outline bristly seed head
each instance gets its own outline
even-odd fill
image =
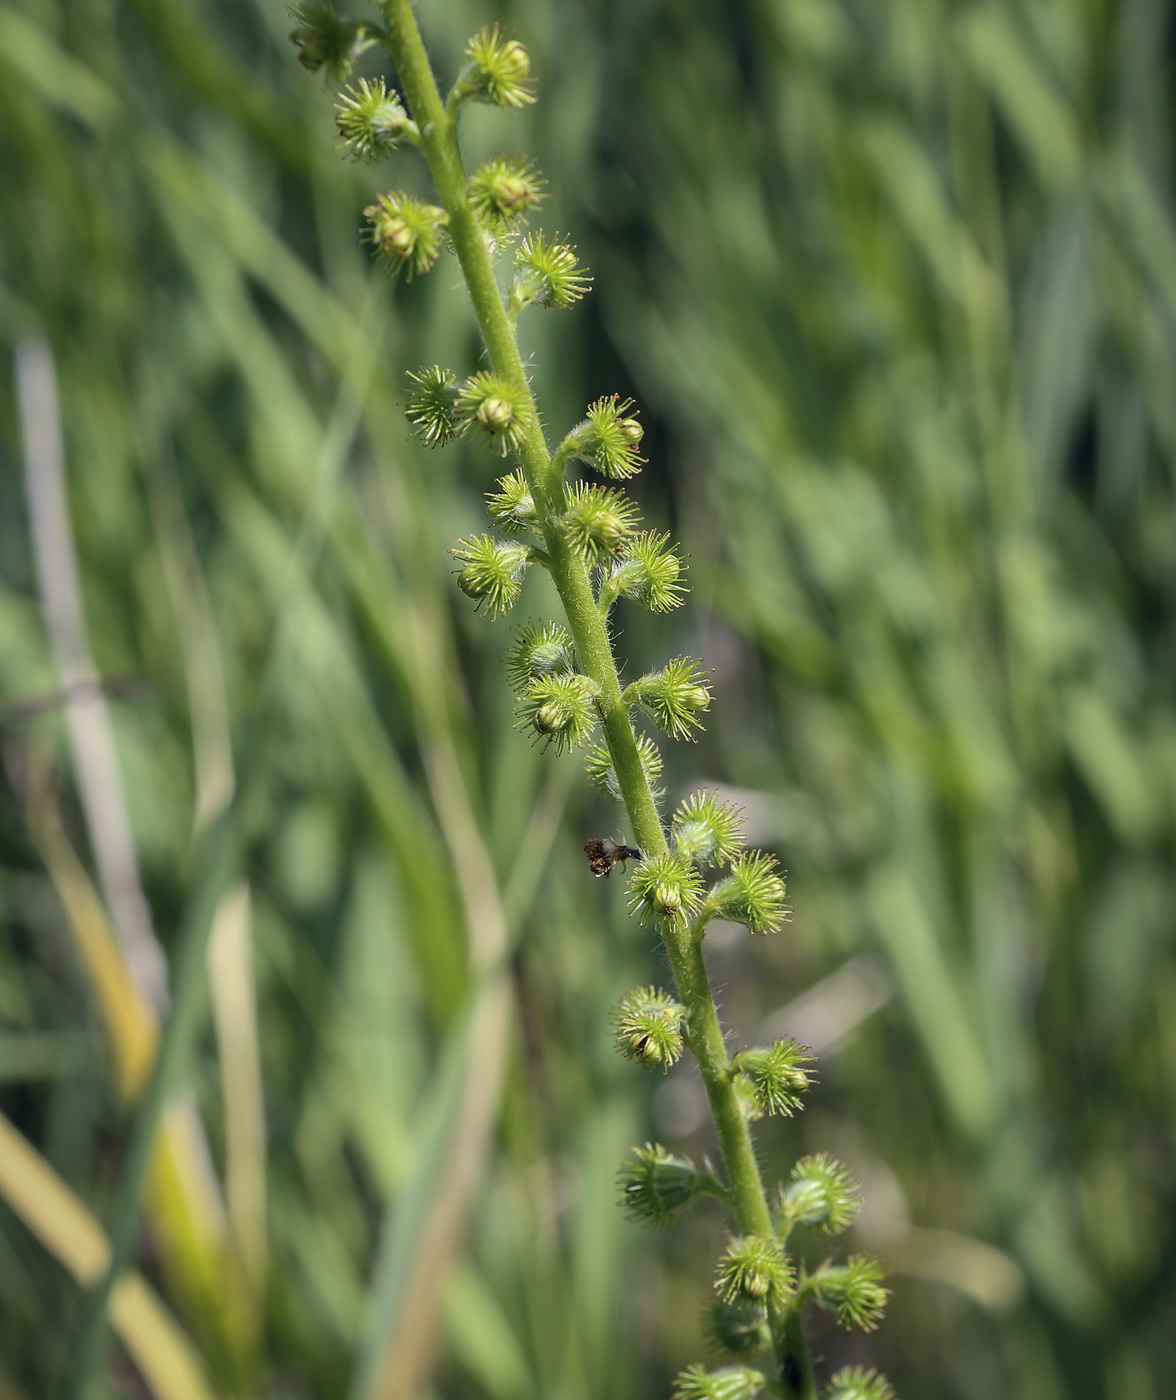
[[[505,108],[516,108],[535,102],[535,97],[529,85],[530,59],[525,47],[516,40],[505,38],[500,26],[496,24],[484,28],[471,38],[465,51],[469,62],[460,75],[456,89],[459,96],[489,103]]]
[[[353,161],[373,162],[380,159],[394,149],[405,135],[415,139],[417,130],[395,92],[390,92],[381,77],[371,81],[360,77],[357,88],[347,87],[336,104],[336,124],[342,138],[341,147],[349,152]]]
[[[427,271],[435,262],[441,250],[443,232],[449,218],[443,209],[401,192],[379,196],[376,203],[365,208],[364,213],[369,222],[367,237],[394,272],[403,269],[410,280],[414,274]]]

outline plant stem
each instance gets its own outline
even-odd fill
[[[456,111],[449,111],[440,95],[409,0],[383,0],[388,32],[383,39],[396,67],[409,109],[421,132],[421,147],[428,161],[493,369],[513,384],[525,405],[528,426],[519,451],[522,472],[534,500],[548,555],[545,562],[563,604],[583,670],[595,682],[604,735],[636,841],[648,858],[668,852],[666,834],[640,757],[601,608],[593,594],[587,568],[566,541],[557,522],[562,493],[562,460],[552,463],[522,361],[514,324],[508,313],[488,249],[467,198],[467,183],[456,135]],[[748,1127],[733,1087],[729,1061],[700,946],[684,920],[676,920],[661,931],[681,1001],[687,1010],[686,1039],[698,1062],[728,1174],[732,1209],[741,1232],[771,1237],[771,1220]]]
[[[801,1299],[797,1298],[785,1312],[778,1332],[775,1337],[775,1350],[780,1363],[780,1379],[785,1400],[816,1400],[817,1394],[814,1371],[803,1330]]]

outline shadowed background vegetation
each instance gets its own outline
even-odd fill
[[[89,1287],[101,1276],[128,1136],[166,1013],[179,932],[201,892],[201,844],[232,801],[232,869],[196,979],[196,1033],[164,1115],[96,1395],[349,1400],[645,1400],[693,1358],[723,1221],[707,1208],[651,1240],[615,1207],[614,1170],[630,1144],[652,1138],[699,1157],[712,1150],[701,1089],[684,1066],[654,1083],[611,1052],[607,1008],[627,986],[667,977],[650,937],[625,917],[623,881],[593,882],[579,849],[587,835],[626,837],[571,759],[544,758],[517,732],[499,663],[511,622],[484,623],[454,587],[446,547],[477,526],[496,463],[469,445],[427,455],[405,439],[402,372],[423,362],[475,367],[476,332],[452,263],[393,287],[355,239],[362,207],[380,188],[425,189],[422,162],[350,167],[334,153],[330,93],[297,65],[278,0],[5,0],[0,6],[0,915],[0,1397],[39,1400],[65,1385]],[[815,1349],[830,1364],[877,1363],[906,1399],[1163,1400],[1176,1374],[1174,827],[1176,820],[1176,228],[1171,207],[1172,12],[1161,0],[643,0],[421,0],[421,20],[443,83],[472,30],[501,18],[530,48],[541,102],[523,114],[469,113],[467,155],[530,151],[552,183],[542,225],[571,233],[597,282],[582,307],[525,324],[540,401],[557,435],[600,393],[632,392],[649,426],[650,465],[634,485],[649,523],[674,529],[691,557],[693,598],[670,622],[624,613],[620,646],[632,675],[683,649],[715,667],[716,702],[699,745],[666,747],[669,797],[700,781],[730,790],[789,870],[794,922],[770,943],[716,927],[710,960],[736,1040],[789,1031],[821,1054],[809,1111],[760,1135],[769,1174],[804,1150],[841,1155],[865,1189],[856,1239],[894,1269],[888,1325],[867,1339],[820,1329]],[[551,613],[533,570],[513,620]]]

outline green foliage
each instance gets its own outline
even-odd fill
[[[686,1009],[661,989],[649,987],[628,991],[613,1008],[614,1043],[625,1058],[636,1060],[649,1068],[660,1068],[665,1072],[680,1056],[684,1047],[680,1026]]]

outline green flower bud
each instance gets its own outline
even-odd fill
[[[487,510],[492,519],[507,533],[520,536],[538,529],[538,516],[533,496],[521,472],[516,472],[498,480],[499,492],[487,494]]]
[[[626,543],[620,555],[620,561],[613,573],[612,586],[615,591],[655,612],[667,612],[680,605],[687,590],[680,580],[685,566],[669,542],[670,535],[649,531],[640,533]]]
[[[803,1157],[793,1168],[790,1185],[779,1187],[777,1219],[780,1227],[797,1223],[815,1227],[830,1235],[842,1233],[853,1222],[860,1204],[860,1192],[857,1184],[845,1167],[826,1153]]]
[[[427,271],[435,262],[440,253],[443,231],[449,219],[442,209],[403,193],[379,195],[376,203],[365,208],[364,213],[370,225],[366,235],[377,251],[390,265],[394,272],[403,267],[410,279],[414,274]]]
[[[725,1303],[717,1299],[704,1310],[703,1326],[707,1339],[715,1349],[738,1358],[750,1358],[771,1347],[771,1333],[761,1309],[738,1303]]]
[[[795,1269],[776,1241],[752,1235],[732,1239],[718,1267],[715,1286],[720,1297],[727,1303],[743,1303],[775,1311],[791,1297],[794,1291]]]
[[[565,492],[565,508],[561,520],[562,529],[572,546],[589,561],[595,563],[614,556],[632,535],[639,516],[635,504],[619,491],[579,482]]]
[[[775,1042],[771,1047],[751,1049],[740,1052],[732,1059],[732,1068],[745,1077],[752,1089],[756,1103],[762,1113],[789,1115],[801,1104],[800,1095],[810,1087],[811,1076],[802,1066],[815,1060],[810,1052],[789,1037]]]
[[[680,1026],[685,1013],[684,1008],[665,993],[653,987],[628,991],[613,1009],[612,1017],[615,1045],[626,1058],[637,1060],[648,1068],[661,1068],[664,1072],[682,1055],[683,1041]]]
[[[740,856],[732,866],[728,877],[710,891],[710,898],[719,908],[721,918],[734,922],[746,924],[752,933],[761,934],[777,931],[790,913],[785,903],[786,885],[773,856],[760,852],[751,852]]]
[[[301,3],[292,7],[291,12],[297,23],[288,36],[298,49],[298,61],[310,71],[315,72],[324,67],[332,82],[340,82],[350,73],[356,58],[374,43],[367,25],[341,17],[329,3]]]
[[[702,727],[697,714],[710,706],[710,691],[702,679],[707,673],[700,669],[700,664],[684,656],[669,661],[662,671],[648,675],[633,683],[626,691],[624,697],[627,703],[636,705],[674,739],[687,739],[695,737],[694,731]]]
[[[671,1400],[752,1400],[767,1382],[761,1372],[742,1366],[728,1367],[709,1374],[701,1363],[695,1363],[679,1374],[675,1381]]]
[[[825,1400],[896,1400],[895,1392],[886,1378],[874,1370],[861,1367],[845,1367],[837,1372],[831,1379]]]
[[[874,1331],[881,1320],[889,1293],[880,1283],[889,1273],[881,1261],[867,1254],[854,1254],[840,1267],[828,1267],[817,1271],[807,1283],[812,1295],[822,1305],[836,1310],[837,1321],[842,1327]]]
[[[632,400],[622,400],[615,395],[597,400],[589,407],[586,418],[566,438],[564,448],[569,458],[582,461],[601,474],[616,479],[625,479],[639,472],[643,460],[638,454],[637,449],[643,437],[643,430],[636,417],[626,416],[633,405]]]
[[[532,304],[555,309],[566,309],[584,296],[591,284],[591,279],[577,261],[574,248],[568,244],[560,243],[555,235],[549,241],[541,232],[525,237],[515,253],[516,274],[509,295],[509,305],[513,315]]]
[[[527,690],[536,679],[571,673],[575,670],[575,654],[571,635],[561,624],[529,621],[524,625],[515,629],[512,635],[512,645],[504,658],[512,686],[518,694]]]
[[[742,827],[743,819],[739,809],[732,804],[721,803],[713,793],[698,792],[685,799],[679,807],[672,820],[672,841],[675,852],[701,866],[716,865],[730,860],[743,845]]]
[[[450,553],[466,566],[458,573],[458,585],[466,595],[485,607],[487,615],[492,618],[513,606],[519,594],[521,578],[530,561],[530,551],[523,545],[498,541],[487,534],[461,541]]]
[[[521,43],[504,36],[498,23],[484,28],[469,41],[465,52],[470,61],[462,72],[454,89],[460,100],[472,99],[500,106],[517,108],[534,102],[535,98],[527,82],[530,71],[529,55]]]
[[[537,736],[549,745],[554,744],[557,753],[583,746],[590,736],[597,719],[595,703],[596,686],[588,677],[574,673],[543,676],[535,680],[521,697],[516,708],[521,725],[532,728]]]
[[[586,769],[594,786],[604,795],[619,803],[622,798],[611,755],[605,745],[598,745],[589,752],[586,761]],[[663,765],[661,755],[653,741],[646,734],[640,734],[636,736],[638,754],[653,796],[659,799],[663,794],[658,785]]]
[[[358,90],[348,87],[336,106],[336,124],[342,138],[341,146],[350,152],[352,160],[370,162],[380,159],[396,147],[402,138],[416,139],[419,133],[396,94],[388,91],[382,78],[371,81],[361,78],[358,83]]]
[[[492,371],[480,371],[469,378],[460,389],[457,407],[470,423],[482,431],[491,450],[502,456],[518,449],[524,438],[529,420],[529,412],[524,395],[509,381]]]
[[[462,434],[468,426],[456,412],[458,393],[455,376],[437,365],[414,372],[407,372],[407,377],[414,386],[414,391],[405,408],[406,417],[425,446],[432,447],[444,445]]]
[[[673,853],[645,859],[635,870],[629,882],[630,910],[644,924],[670,922],[681,916],[690,917],[701,907],[703,889],[701,877],[691,864]]]
[[[643,1148],[634,1148],[632,1157],[622,1164],[618,1177],[622,1205],[629,1219],[655,1230],[667,1229],[682,1208],[689,1204],[706,1188],[707,1178],[687,1159],[676,1158],[659,1145],[648,1144]]]
[[[469,183],[468,198],[480,221],[494,236],[500,236],[545,198],[542,191],[545,184],[532,163],[524,158],[499,156],[485,162],[476,170]]]

